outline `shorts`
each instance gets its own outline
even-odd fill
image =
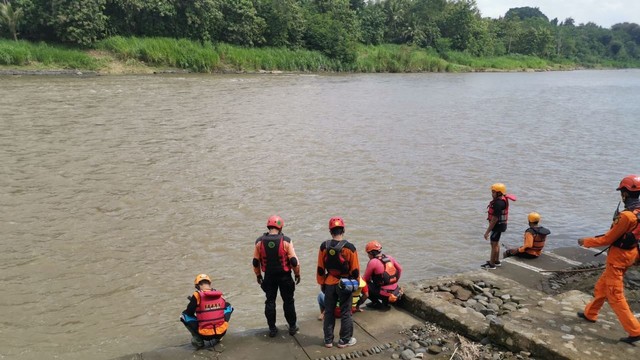
[[[502,232],[496,231],[491,231],[490,236],[490,241],[493,242],[499,242],[499,241],[501,237]]]

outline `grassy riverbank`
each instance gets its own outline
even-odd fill
[[[456,52],[441,54],[434,51],[403,45],[358,46],[356,62],[347,64],[327,57],[320,52],[279,48],[246,48],[224,44],[204,44],[184,39],[154,38],[136,38],[112,37],[99,42],[91,49],[72,48],[60,45],[22,41],[0,40],[0,70],[23,70],[27,71],[66,70],[93,71],[106,74],[137,73],[148,73],[170,71],[209,73],[277,71],[292,72],[389,72],[393,73],[410,72],[450,72],[495,71],[559,70],[581,68],[586,65],[568,62],[557,63],[531,56],[512,55],[499,57],[479,58]],[[586,64],[587,67],[604,67],[609,68],[640,67],[639,63],[619,63],[610,62],[603,64]]]

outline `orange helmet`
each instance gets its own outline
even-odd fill
[[[541,218],[541,216],[536,212],[532,212],[528,214],[528,222],[535,223],[539,222]]]
[[[284,221],[283,220],[280,216],[274,215],[270,217],[269,218],[267,222],[267,227],[274,227],[280,230],[281,230],[284,225]]]
[[[332,217],[329,221],[329,228],[330,230],[336,227],[343,227],[344,229],[345,225],[344,220],[340,217]]]
[[[504,196],[506,193],[506,186],[502,183],[496,183],[491,186],[491,190],[493,191],[502,193]]]
[[[206,274],[198,274],[195,279],[194,281],[194,285],[198,285],[201,281],[205,281],[205,280],[211,283],[211,281],[210,277]]]
[[[367,243],[365,249],[367,253],[371,252],[372,251],[380,251],[382,248],[382,246],[378,241],[374,240]]]
[[[623,188],[629,191],[634,192],[640,191],[640,175],[638,175],[633,174],[627,176],[622,179],[619,185],[619,187],[615,190],[622,190]]]

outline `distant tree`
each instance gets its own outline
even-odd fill
[[[265,42],[264,35],[264,31],[266,27],[266,23],[264,19],[258,16],[257,12],[252,0],[224,0],[222,8],[223,20],[222,30],[220,36],[220,40],[233,44],[249,46],[261,45]]]
[[[107,18],[104,14],[106,0],[85,0],[81,1],[71,0],[52,0],[50,3],[51,11],[48,18],[48,22],[54,30],[59,40],[82,45],[89,45],[93,43],[104,36],[106,28],[106,22]]]
[[[337,59],[345,63],[353,63],[356,59],[356,45],[360,38],[360,25],[356,13],[350,8],[350,4],[348,0],[314,0],[307,9],[306,16],[306,20],[307,26],[305,34],[305,41],[306,45],[309,49],[321,51],[331,58]]]
[[[14,9],[12,5],[8,0],[4,0],[0,5],[0,24],[4,24],[9,30],[14,40],[17,41],[17,28],[19,23],[23,17],[24,14],[22,8],[16,8]]]
[[[540,18],[547,22],[549,21],[548,17],[541,12],[539,8],[535,7],[520,7],[516,8],[510,8],[505,15],[504,18],[508,20],[524,20],[532,18]]]
[[[294,0],[258,0],[256,8],[259,16],[265,19],[266,24],[265,33],[266,44],[272,46],[299,47],[303,45],[303,38],[305,30],[305,26],[303,9],[298,1]]]
[[[575,20],[573,18],[569,17],[570,18],[566,18],[563,23],[559,24],[562,26],[567,26],[574,27],[575,25]]]
[[[360,20],[362,35],[362,42],[366,44],[378,45],[384,41],[385,27],[385,14],[382,5],[379,3],[369,3],[357,14]]]

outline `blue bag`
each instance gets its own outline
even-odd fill
[[[341,278],[338,287],[342,292],[347,293],[352,293],[356,291],[359,287],[359,282],[357,279]]]

